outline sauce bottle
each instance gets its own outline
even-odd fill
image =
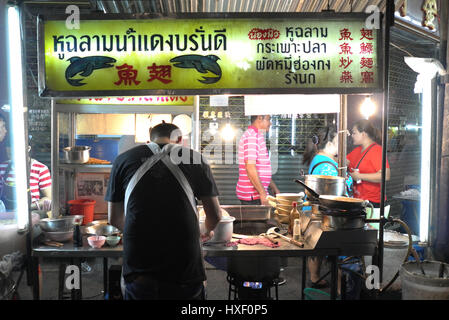
[[[301,227],[299,218],[294,220],[293,233],[293,239],[297,241],[301,240]]]
[[[292,205],[293,207],[290,213],[289,220],[289,225],[288,230],[289,234],[293,234],[293,230],[294,222],[295,219],[299,218],[299,212],[297,208],[297,202],[292,202]]]
[[[74,229],[73,238],[74,246],[78,247],[82,247],[83,245],[82,236],[80,228],[80,221],[75,221],[74,224]]]

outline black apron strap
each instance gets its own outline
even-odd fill
[[[373,143],[367,150],[359,161],[356,167],[354,168],[357,169],[358,169],[359,166],[366,155],[370,150],[374,145],[375,147],[375,143]]]

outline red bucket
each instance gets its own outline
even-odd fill
[[[68,203],[70,206],[70,215],[82,215],[84,216],[82,225],[85,225],[93,221],[94,211],[94,207],[96,202],[95,200],[87,199],[77,199],[75,200],[69,200]]]

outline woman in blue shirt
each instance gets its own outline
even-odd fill
[[[309,167],[308,174],[311,175],[319,175],[338,176],[338,164],[335,159],[336,159],[338,151],[338,136],[335,127],[325,127],[318,130],[318,132],[312,136],[307,145],[303,158],[303,163]],[[308,267],[310,272],[311,288],[324,288],[329,286],[328,282],[324,280],[318,281],[320,278],[320,269],[322,261],[322,257],[310,257],[308,260]],[[346,181],[349,191],[352,186],[352,178],[349,176]],[[307,210],[306,206],[303,210]]]

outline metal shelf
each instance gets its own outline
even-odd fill
[[[76,164],[60,163],[58,166],[60,169],[77,171],[80,172],[102,172],[100,173],[106,172],[110,172],[112,167],[112,164],[103,164],[105,165],[97,164]]]

